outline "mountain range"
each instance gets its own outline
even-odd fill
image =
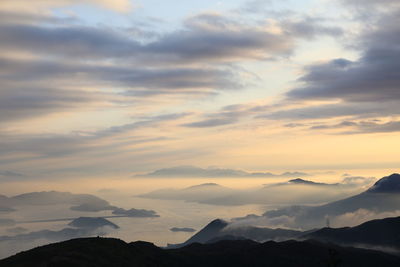
[[[263,185],[262,187],[258,187],[246,189],[233,189],[214,183],[205,183],[180,189],[170,188],[160,189],[139,195],[138,197],[151,199],[172,200],[180,200],[205,204],[230,206],[252,204],[276,204],[280,205],[284,204],[288,205],[294,202],[299,203],[318,203],[336,200],[353,195],[359,192],[365,185],[370,185],[374,178],[358,177],[346,177],[339,183],[328,184],[316,182],[299,178],[288,180],[290,181]]]
[[[330,218],[334,222],[335,217],[353,213],[361,210],[365,210],[376,213],[391,212],[398,211],[400,206],[400,174],[395,173],[389,176],[381,178],[371,187],[367,190],[357,195],[322,205],[316,206],[309,206],[299,205],[291,206],[275,210],[268,211],[263,214],[263,217],[270,219],[282,217],[291,218],[292,224],[302,228],[311,228],[320,227],[326,223],[327,218]]]
[[[295,206],[269,211],[260,216],[251,215],[228,222],[220,219],[214,220],[182,244],[170,245],[164,250],[150,243],[140,241],[129,243],[120,240],[108,238],[81,238],[36,248],[16,255],[0,261],[0,266],[193,266],[384,266],[400,266],[400,217],[387,218],[367,221],[356,226],[336,228],[327,227],[321,228],[330,218],[364,209],[379,212],[397,211],[400,203],[400,174],[393,174],[379,180],[367,190],[354,196],[317,206]],[[268,228],[246,224],[252,220],[287,217],[291,217],[294,222],[308,223],[308,230],[296,230],[281,228]],[[191,190],[209,186],[213,187],[213,184],[188,188]],[[312,186],[326,187],[325,183]],[[304,180],[297,180],[293,183],[304,183]]]

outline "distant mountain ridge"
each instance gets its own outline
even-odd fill
[[[188,165],[190,166],[180,166],[160,169],[144,174],[140,175],[136,175],[136,177],[175,177],[177,178],[182,177],[186,177],[190,178],[196,177],[200,178],[203,177],[207,178],[230,177],[292,177],[309,176],[311,175],[306,173],[300,172],[285,172],[280,174],[276,174],[268,172],[249,172],[241,170],[232,169],[224,168],[202,168]]]
[[[168,248],[173,248],[182,247],[194,243],[199,243],[203,244],[221,240],[240,240],[247,239],[259,242],[264,242],[270,240],[280,241],[287,240],[299,237],[309,232],[305,232],[287,229],[273,229],[260,227],[248,226],[236,226],[232,225],[226,221],[219,219],[217,219],[212,221],[182,244],[169,244]]]
[[[269,218],[274,218],[286,216],[294,219],[294,223],[300,227],[307,227],[312,228],[324,226],[327,218],[355,212],[361,209],[368,210],[375,212],[391,212],[400,210],[400,174],[394,173],[377,181],[374,185],[367,190],[357,195],[322,205],[316,206],[308,206],[296,205],[274,210],[266,211],[262,216]]]
[[[369,221],[354,227],[334,228],[325,228],[306,231],[302,231],[286,229],[273,229],[261,227],[249,226],[236,226],[218,219],[213,221],[207,225],[205,227],[182,244],[170,246],[171,248],[176,247],[182,247],[194,243],[200,243],[205,244],[225,240],[242,240],[247,239],[259,242],[274,241],[284,241],[293,239],[300,240],[306,240],[311,239],[323,242],[333,243],[339,245],[368,247],[381,249],[388,248],[397,249],[400,256],[400,217],[382,219]]]

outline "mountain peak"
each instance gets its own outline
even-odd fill
[[[400,194],[400,174],[396,173],[393,174],[382,178],[375,183],[372,187],[367,190],[367,192],[372,193],[395,193],[399,192]]]
[[[301,184],[315,184],[315,182],[307,180],[301,179],[302,178],[297,178],[295,179],[289,180],[290,183]]]
[[[228,224],[229,223],[221,219],[215,219],[194,235],[181,245],[187,245],[193,243],[204,243],[218,235]]]
[[[212,221],[206,226],[206,228],[209,227],[219,227],[223,228],[227,226],[228,224],[229,223],[221,219],[216,219]]]

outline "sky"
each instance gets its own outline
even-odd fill
[[[248,0],[215,1],[151,0],[37,0],[28,3],[22,0],[1,0],[0,7],[0,182],[49,179],[81,179],[85,177],[126,177],[178,166],[190,166],[233,169],[250,172],[319,171],[390,174],[399,166],[400,126],[400,0],[306,0],[302,1]]]

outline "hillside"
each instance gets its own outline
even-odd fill
[[[400,249],[400,216],[395,218],[388,218],[369,221],[355,227],[336,228],[324,228],[313,232],[303,236],[306,240],[310,238],[332,243],[347,245],[362,245],[374,247]]]
[[[400,266],[400,258],[379,252],[363,249],[347,248],[319,243],[314,241],[299,242],[295,241],[258,243],[253,241],[243,240],[222,241],[211,244],[193,244],[179,249],[165,250],[159,248],[150,243],[138,241],[129,244],[117,239],[105,238],[82,238],[49,245],[33,249],[16,255],[0,261],[0,266],[4,267],[25,266],[37,267],[42,266],[77,266],[81,267],[92,266],[100,267],[111,266],[119,267],[130,266],[140,267],[165,266],[223,266],[235,267],[240,266],[305,266],[309,267],[318,266],[354,266]]]

